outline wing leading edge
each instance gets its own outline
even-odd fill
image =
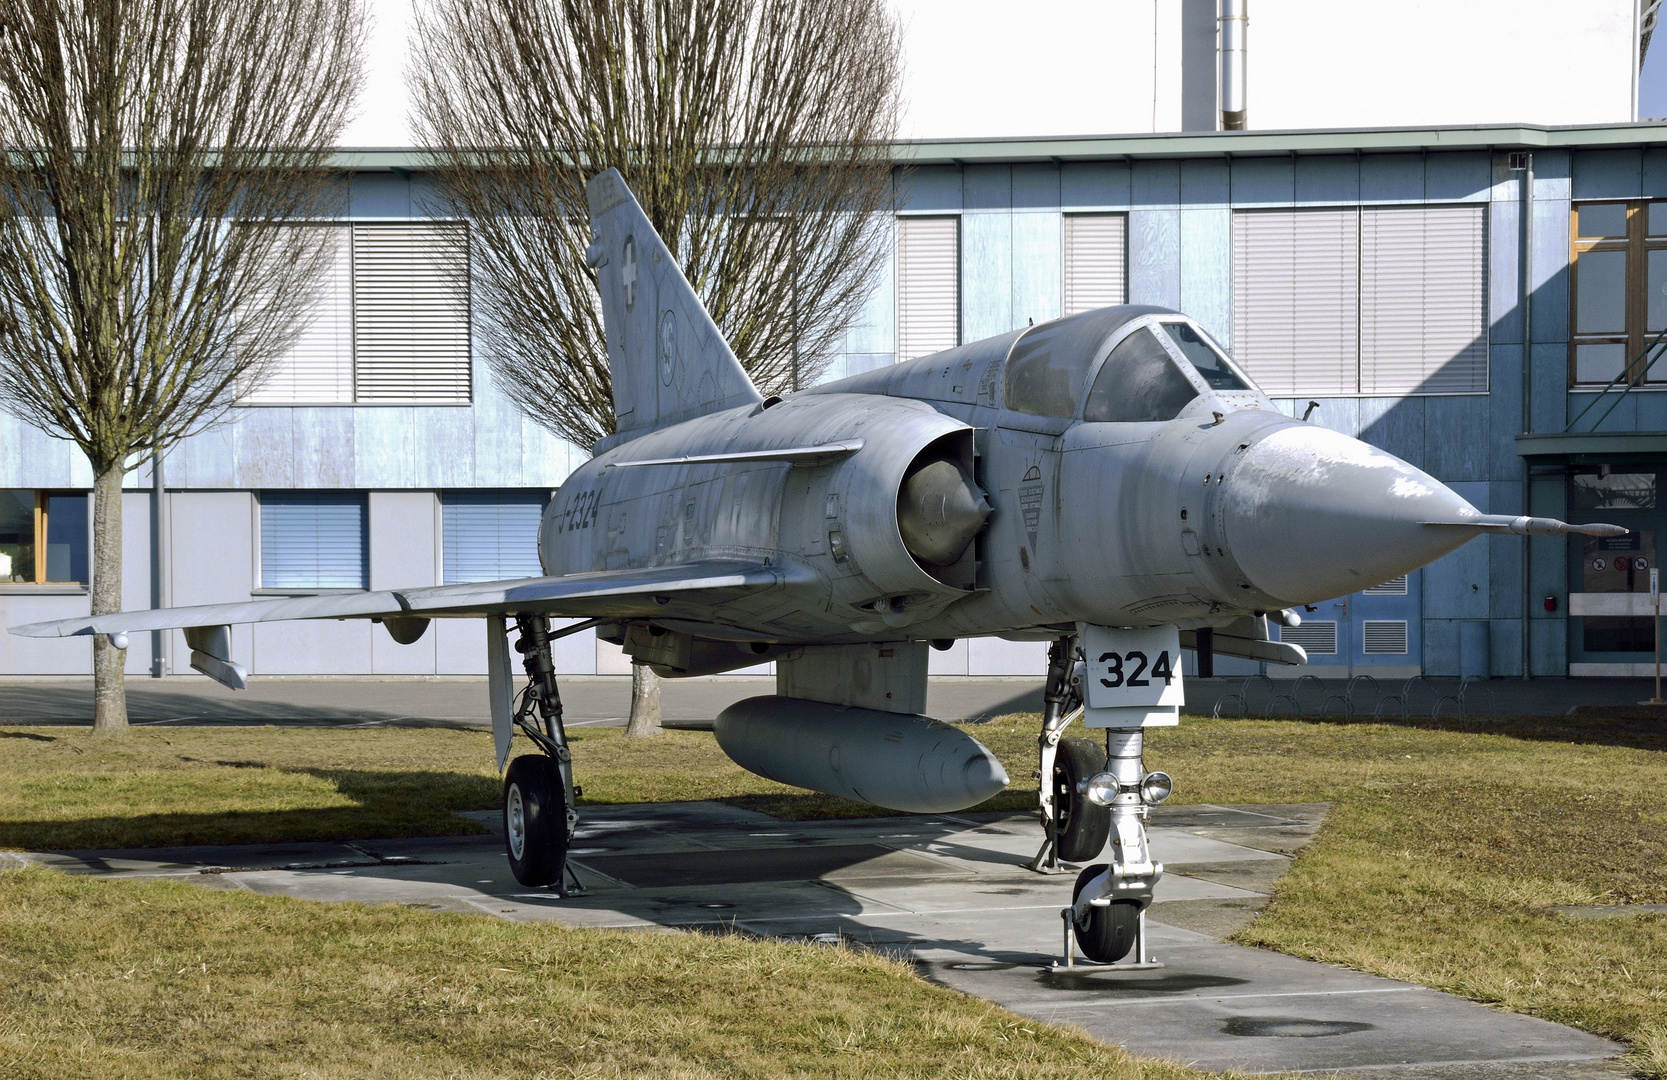
[[[399,590],[336,594],[127,612],[27,624],[10,628],[11,634],[42,638],[78,636],[309,619],[476,617],[509,612],[538,612],[561,616],[605,616],[626,618],[656,611],[659,597],[700,593],[714,603],[786,584],[789,572],[784,566],[742,561],[709,561],[648,568]]]

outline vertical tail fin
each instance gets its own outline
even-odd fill
[[[672,256],[616,169],[609,169],[588,181],[587,192],[594,239],[586,258],[598,273],[618,432],[612,443],[715,411],[758,402],[761,397]]]

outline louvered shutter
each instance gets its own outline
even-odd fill
[[[1234,356],[1267,393],[1275,395],[1319,395],[1357,392],[1358,308],[1358,232],[1356,209],[1236,211],[1233,222]]]
[[[1280,641],[1297,645],[1311,655],[1337,655],[1337,622],[1333,620],[1306,620],[1296,627],[1286,627],[1279,629]]]
[[[366,504],[364,494],[347,492],[289,492],[263,494],[260,501],[261,587],[274,589],[367,588]]]
[[[1364,208],[1361,215],[1361,389],[1363,393],[1391,395],[1418,393],[1485,393],[1487,389],[1487,347],[1485,313],[1484,206],[1435,206],[1404,208]]]
[[[1404,655],[1408,653],[1408,623],[1404,620],[1364,620],[1362,624],[1362,652],[1366,655]]]
[[[466,225],[451,223],[356,224],[353,243],[353,281],[356,390],[360,401],[469,401],[470,394],[469,301]]]
[[[1064,314],[1069,315],[1084,311],[1126,303],[1126,214],[1073,214],[1064,216]]]
[[[544,493],[471,492],[446,494],[442,498],[442,532],[444,584],[454,584],[537,576],[542,573],[537,552],[538,528],[547,497]]]
[[[311,321],[288,352],[274,363],[272,372],[259,389],[243,398],[249,403],[350,403],[354,396],[353,345],[352,245],[348,226],[320,226],[333,232],[329,262],[309,313]]]
[[[1408,575],[1402,574],[1383,583],[1363,589],[1361,594],[1369,596],[1403,596],[1408,595]]]
[[[905,360],[951,348],[959,344],[959,220],[954,217],[905,217],[897,219],[897,292],[898,360]]]

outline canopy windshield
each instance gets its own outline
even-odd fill
[[[1190,324],[1177,322],[1167,322],[1162,324],[1166,333],[1212,389],[1223,391],[1244,391],[1249,389],[1248,384],[1232,368],[1224,356],[1218,351]]]
[[[1148,313],[1174,314],[1166,308],[1128,305],[1080,313],[1030,328],[1015,344],[1006,363],[1004,387],[1006,407],[1018,412],[1047,417],[1071,418],[1077,415],[1092,367],[1105,352],[1108,340],[1125,324]]]
[[[1129,335],[1110,353],[1095,380],[1084,410],[1084,420],[1090,422],[1159,422],[1173,419],[1199,394],[1194,385],[1181,370],[1150,328],[1140,328]]]

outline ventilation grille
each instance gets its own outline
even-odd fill
[[[1337,651],[1337,621],[1304,621],[1301,625],[1294,627],[1283,627],[1280,632],[1280,638],[1284,642],[1300,646],[1310,655],[1335,655]],[[1405,624],[1403,622],[1403,642]]]
[[[1362,622],[1363,642],[1363,653],[1367,655],[1406,655],[1408,651],[1408,623],[1403,620],[1366,620]]]
[[[1408,582],[1407,575],[1403,574],[1381,584],[1362,590],[1362,595],[1375,596],[1404,596],[1408,594]]]

